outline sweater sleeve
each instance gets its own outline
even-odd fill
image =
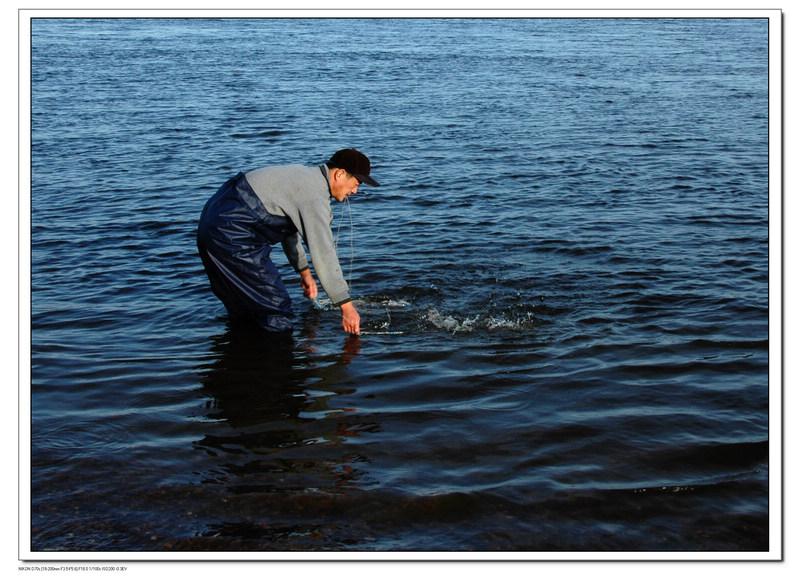
[[[302,243],[301,237],[298,232],[282,241],[282,246],[287,258],[297,273],[309,268],[309,264],[306,257],[305,249]]]

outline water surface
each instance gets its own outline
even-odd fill
[[[31,377],[31,550],[35,552],[308,551],[748,552],[768,549],[768,237],[767,21],[763,19],[37,19],[32,20]],[[369,154],[381,189],[367,189],[334,211],[340,258],[368,334],[345,336],[337,312],[313,309],[282,254],[276,258],[293,291],[298,330],[284,342],[228,328],[223,307],[210,292],[194,243],[197,218],[207,198],[232,174],[272,163],[323,163],[334,150],[354,146]]]

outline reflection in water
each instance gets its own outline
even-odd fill
[[[341,353],[334,356],[320,356],[310,349],[312,340],[303,339],[305,350],[290,336],[275,337],[240,328],[232,329],[213,340],[212,349],[216,360],[203,376],[204,391],[209,395],[205,417],[219,426],[193,445],[216,459],[213,468],[201,473],[203,484],[220,484],[233,493],[303,491],[341,492],[364,483],[363,464],[367,459],[346,445],[365,433],[379,431],[378,425],[353,419],[356,410],[346,407],[344,397],[355,392],[347,367],[359,353],[361,343],[357,337],[348,337]]]

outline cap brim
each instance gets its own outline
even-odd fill
[[[355,176],[361,183],[376,187],[381,185],[379,183],[372,178],[366,175],[352,175]]]

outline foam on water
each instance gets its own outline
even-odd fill
[[[470,333],[483,330],[488,331],[504,330],[509,331],[520,331],[530,329],[534,323],[534,316],[530,313],[526,313],[522,318],[512,319],[497,317],[488,313],[478,314],[471,316],[460,316],[456,314],[445,313],[437,309],[429,309],[423,318],[435,328],[453,333]]]

